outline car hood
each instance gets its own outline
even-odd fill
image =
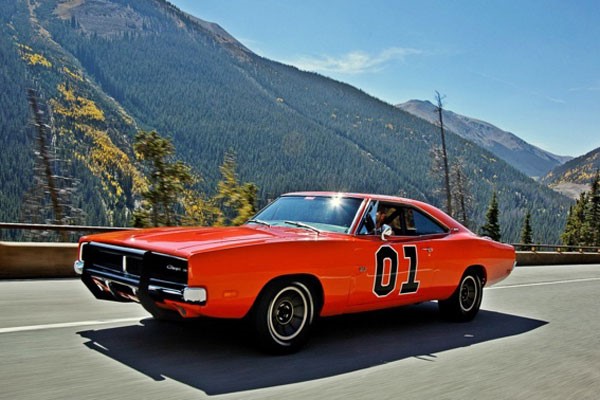
[[[294,240],[325,240],[332,234],[322,233],[318,234],[304,229],[281,227],[245,226],[240,227],[200,228],[162,228],[122,231],[85,236],[79,241],[92,241],[133,248],[187,257],[193,254],[213,250],[267,243]]]

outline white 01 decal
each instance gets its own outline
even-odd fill
[[[376,268],[374,280],[373,293],[378,297],[384,297],[394,292],[397,284],[399,259],[398,254],[394,248],[386,245],[379,248],[376,254]],[[419,284],[416,278],[418,263],[416,246],[411,245],[409,246],[403,246],[404,259],[409,261],[408,275],[406,280],[401,285],[399,294],[406,294],[418,292]],[[386,260],[389,260],[389,278],[384,281]]]

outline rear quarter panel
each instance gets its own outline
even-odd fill
[[[438,269],[437,278],[437,283],[439,287],[439,300],[449,297],[457,287],[464,272],[470,267],[482,267],[485,273],[486,287],[494,284],[507,277],[514,267],[515,253],[512,246],[489,240],[468,233],[464,234],[450,235],[447,240],[440,241],[436,250],[438,257],[436,261]]]

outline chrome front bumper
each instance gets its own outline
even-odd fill
[[[100,299],[124,302],[139,302],[147,309],[154,309],[156,303],[163,303],[168,300],[198,305],[204,305],[207,300],[207,290],[202,287],[187,287],[187,263],[184,259],[148,251],[117,246],[101,243],[90,242],[83,245],[80,251],[79,259],[74,262],[74,269],[91,292]]]

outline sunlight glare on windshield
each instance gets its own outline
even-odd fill
[[[342,203],[342,197],[338,195],[336,195],[330,199],[330,205],[335,208],[339,207]]]

